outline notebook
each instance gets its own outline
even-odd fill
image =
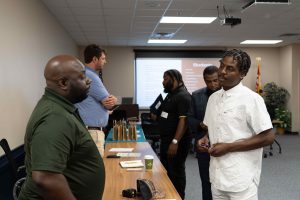
[[[120,164],[122,168],[130,168],[143,167],[144,165],[142,161],[143,160],[131,160],[129,161],[120,161]]]

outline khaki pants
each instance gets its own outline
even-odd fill
[[[93,139],[102,157],[104,156],[104,149],[105,139],[105,135],[103,131],[101,130],[88,130],[91,135],[91,136]]]

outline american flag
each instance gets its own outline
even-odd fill
[[[257,74],[256,85],[256,92],[261,95],[262,93],[261,77],[260,68],[260,63],[258,62]],[[259,60],[261,59],[256,59]]]

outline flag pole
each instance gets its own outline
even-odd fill
[[[262,91],[261,78],[260,65],[261,57],[256,57],[256,60],[258,64],[257,67],[257,72],[256,87],[256,92],[260,95],[262,95]]]

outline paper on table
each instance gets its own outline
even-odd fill
[[[134,148],[112,148],[108,151],[111,152],[132,152]]]
[[[144,170],[144,168],[127,168],[126,171],[140,171]]]
[[[117,153],[117,156],[124,157],[140,157],[141,155],[141,153]]]
[[[142,161],[140,160],[132,160],[128,161],[121,161],[120,164],[122,168],[130,168],[139,167],[143,167],[144,165]]]

